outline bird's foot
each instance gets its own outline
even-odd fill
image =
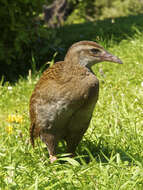
[[[57,160],[57,157],[52,155],[50,155],[50,163],[52,163]]]

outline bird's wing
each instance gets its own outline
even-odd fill
[[[66,125],[69,121],[74,113],[76,113],[86,102],[90,97],[92,95],[98,90],[96,89],[98,85],[96,84],[97,80],[94,76],[83,76],[83,73],[79,76],[75,75],[73,77],[67,74],[68,78],[60,80],[57,79],[61,79],[61,75],[63,67],[62,66],[62,61],[61,63],[57,64],[44,72],[42,76],[37,84],[35,89],[31,97],[30,104],[30,114],[32,122],[32,123],[36,123],[36,125],[41,127],[42,128],[46,127],[53,130],[58,131],[59,128],[60,132],[60,134],[62,129],[64,130]]]

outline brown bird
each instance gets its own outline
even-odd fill
[[[88,127],[92,114],[93,110],[98,98],[99,88],[99,81],[93,73],[91,67],[93,64],[105,61],[120,63],[122,63],[120,59],[113,55],[109,53],[102,47],[96,43],[91,41],[81,41],[72,45],[69,49],[63,61],[55,63],[53,66],[44,71],[33,92],[30,101],[30,117],[31,121],[30,132],[30,136],[32,145],[34,146],[34,138],[40,137],[42,141],[46,144],[48,149],[51,163],[57,159],[55,150],[56,146],[60,140],[64,139],[67,144],[67,152],[74,154],[77,146],[82,138]]]

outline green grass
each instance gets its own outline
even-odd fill
[[[39,74],[36,74],[31,77],[22,78],[16,83],[12,85],[7,82],[2,86],[0,84],[0,142],[1,146],[0,151],[0,189],[5,190],[13,189],[44,190],[54,189],[73,190],[81,189],[82,190],[90,189],[101,190],[143,190],[143,76],[143,33],[137,31],[134,35],[124,38],[119,41],[110,39],[107,43],[101,40],[100,43],[106,45],[112,41],[112,46],[107,46],[108,51],[120,57],[124,63],[122,66],[114,63],[103,63],[95,65],[93,69],[100,82],[100,93],[99,100],[94,111],[91,123],[89,128],[83,139],[77,149],[77,155],[76,159],[64,158],[64,148],[60,143],[59,152],[59,160],[51,165],[49,162],[48,154],[43,143],[39,139],[34,150],[29,142],[29,120],[28,105],[30,96],[35,84],[39,78]],[[7,119],[9,114],[22,115],[23,119],[22,123],[8,122]],[[12,133],[8,133],[7,128],[10,124],[12,127]],[[12,90],[9,90],[9,86],[12,86]],[[60,161],[65,159],[66,162]]]

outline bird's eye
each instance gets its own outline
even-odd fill
[[[92,48],[94,49],[89,50],[93,53],[96,54],[100,52],[100,50],[98,49]]]

